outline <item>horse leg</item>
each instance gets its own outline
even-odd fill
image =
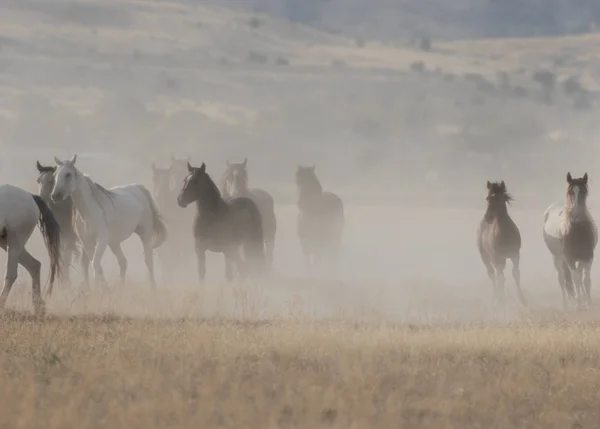
[[[82,269],[84,279],[83,280],[83,287],[88,288],[90,283],[89,280],[89,266],[94,254],[95,242],[89,237],[82,240],[82,252],[80,262]]]
[[[504,292],[505,280],[504,271],[506,264],[506,259],[500,256],[494,263],[494,267],[496,272],[495,293],[496,299],[498,303],[503,304],[504,302]]]
[[[557,271],[557,275],[559,284],[561,288],[563,303],[563,309],[566,310],[568,309],[568,303],[567,299],[568,295],[567,293],[566,276],[566,271],[568,268],[567,266],[565,271],[565,269],[562,259],[554,255],[554,264]],[[573,286],[571,283],[571,288]]]
[[[585,288],[587,303],[588,308],[592,307],[591,306],[591,270],[592,262],[587,262],[584,264],[583,271],[583,284]]]
[[[231,255],[231,251],[226,251],[225,253],[224,251],[225,269],[225,277],[228,282],[232,281],[234,276],[233,273],[233,259]]]
[[[41,263],[36,259],[25,249],[23,249],[18,261],[28,272],[32,279],[32,301],[35,314],[42,316],[45,314],[45,304],[41,295],[41,281],[40,277],[41,269]]]
[[[125,278],[128,265],[127,261],[123,253],[120,242],[119,244],[114,242],[109,244],[110,249],[114,254],[117,260],[120,270],[120,280],[121,284],[125,284]]]
[[[200,284],[203,284],[205,278],[206,270],[206,256],[205,254],[206,250],[200,239],[196,239],[195,244],[195,248],[197,260],[197,266]]]
[[[569,267],[577,295],[578,310],[584,310],[585,296],[584,289],[582,280],[583,268],[582,263],[574,263],[571,265],[570,263]]]
[[[153,246],[152,240],[153,239],[149,238],[143,241],[143,245],[145,261],[147,268],[150,282],[153,289],[156,289],[156,282],[154,273]]]
[[[7,249],[8,256],[7,257],[5,278],[3,288],[0,294],[0,308],[4,308],[6,302],[11,289],[13,285],[17,278],[18,272],[18,264],[19,258],[25,246],[13,244],[8,244]]]
[[[511,258],[512,266],[512,275],[516,286],[519,299],[522,306],[527,307],[528,303],[526,298],[521,287],[520,276],[520,255],[517,255]]]
[[[247,276],[248,270],[247,263],[240,257],[239,247],[235,246],[230,250],[228,252],[228,257],[230,260],[236,267],[239,277],[243,279]]]
[[[103,270],[101,265],[101,261],[106,249],[108,242],[107,238],[103,237],[99,237],[97,241],[92,262],[94,270],[95,280],[96,286],[105,285],[106,283],[104,276]]]

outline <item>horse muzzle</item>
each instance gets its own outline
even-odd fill
[[[189,202],[184,201],[179,195],[177,198],[178,205],[182,208],[186,208],[189,203]]]
[[[64,200],[65,198],[64,194],[60,192],[54,192],[56,193],[52,193],[51,197],[52,201],[57,202]]]

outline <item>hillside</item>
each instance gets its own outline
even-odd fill
[[[9,2],[0,16],[0,114],[3,140],[11,147],[53,147],[64,156],[73,151],[113,150],[137,156],[143,166],[166,160],[170,154],[193,154],[194,159],[206,161],[218,175],[225,158],[249,157],[257,181],[277,180],[280,198],[289,199],[291,179],[296,163],[318,163],[322,179],[361,199],[380,199],[382,194],[405,193],[416,183],[438,191],[442,182],[457,191],[459,185],[494,175],[510,175],[525,187],[556,186],[528,175],[554,169],[562,180],[564,167],[556,163],[570,161],[573,168],[582,168],[597,152],[585,142],[596,130],[595,92],[598,88],[599,35],[554,38],[437,42],[427,51],[408,43],[381,43],[322,31],[297,23],[214,5],[151,1],[101,3],[97,1]],[[550,73],[553,86],[545,88],[532,78],[537,71]],[[10,172],[13,181],[31,181],[28,171],[18,168]],[[372,183],[399,183],[374,191]],[[543,154],[544,164],[530,165]]]

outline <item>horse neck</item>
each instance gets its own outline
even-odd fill
[[[97,202],[93,195],[93,191],[92,187],[94,184],[91,179],[81,175],[78,181],[78,185],[72,195],[72,203],[77,210],[83,217],[87,217],[94,208],[101,209],[99,202]]]
[[[564,210],[566,217],[565,215],[565,220],[568,226],[569,225],[577,223],[588,222],[589,218],[588,214],[589,212],[586,204],[582,204],[575,209],[567,199]]]
[[[219,216],[222,212],[227,206],[226,202],[222,197],[217,187],[213,182],[215,195],[211,197],[210,201],[206,201],[206,198],[203,202],[200,198],[200,195],[197,195],[196,206],[197,210],[197,214],[200,218],[205,219],[210,219],[214,217]]]
[[[494,209],[489,205],[487,209],[484,217],[489,223],[495,220],[499,223],[503,223],[503,221],[511,220],[509,216],[507,206],[503,204],[503,206]]]
[[[321,186],[317,181],[315,183],[309,186],[305,185],[299,187],[299,195],[298,206],[302,209],[309,209],[315,206],[319,202],[323,195],[323,191]]]

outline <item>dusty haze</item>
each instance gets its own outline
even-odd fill
[[[274,279],[262,285],[246,285],[258,319],[297,313],[318,317],[373,314],[390,319],[477,319],[490,317],[492,290],[476,250],[475,229],[485,210],[485,180],[505,180],[515,200],[509,210],[523,235],[522,282],[534,308],[560,305],[559,288],[541,233],[543,209],[554,200],[563,198],[567,170],[577,177],[588,171],[592,185],[589,203],[594,213],[597,154],[597,65],[591,54],[600,40],[593,35],[570,38],[441,42],[433,38],[430,49],[408,39],[391,42],[366,41],[266,15],[204,3],[59,1],[55,2],[10,2],[0,15],[0,114],[2,145],[2,180],[36,191],[36,159],[44,165],[78,152],[78,167],[106,187],[139,181],[152,189],[150,163],[166,167],[172,157],[191,156],[194,164],[206,163],[209,174],[218,181],[227,160],[238,161],[248,156],[250,185],[268,190],[275,197],[278,225]],[[189,251],[189,259],[177,273],[177,283],[161,283],[156,296],[147,291],[140,241],[134,235],[124,245],[132,285],[108,298],[62,290],[50,302],[51,311],[104,311],[215,314],[236,314],[236,285],[224,284],[222,255],[208,255],[208,286],[199,291],[189,222],[190,239],[180,244]],[[304,270],[295,227],[296,218],[294,174],[297,164],[315,165],[324,188],[341,196],[347,208],[342,257],[336,273],[309,277]],[[9,303],[28,306],[29,280],[23,270]],[[46,267],[47,259],[37,230],[29,246]],[[118,278],[114,256],[108,251],[102,260],[109,278]],[[202,295],[204,303],[192,309],[187,295]],[[510,268],[506,269],[508,292],[514,297]],[[543,70],[551,74],[550,83],[534,76]],[[157,260],[158,279],[164,269]]]

